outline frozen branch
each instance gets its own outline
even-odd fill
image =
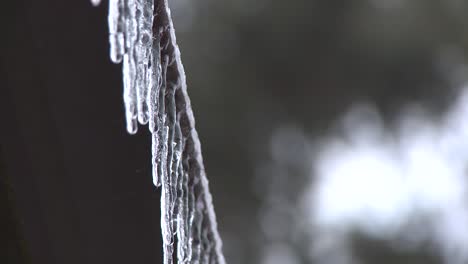
[[[163,240],[164,264],[173,264],[174,246],[176,243],[177,263],[201,263],[224,264],[225,260],[221,250],[222,243],[217,230],[217,224],[202,159],[200,143],[195,127],[194,117],[187,91],[185,75],[167,0],[109,0],[109,28],[110,56],[113,62],[118,63],[123,62],[124,101],[126,111],[127,131],[131,134],[136,133],[138,124],[148,124],[152,134],[153,174],[153,181],[155,185],[162,188],[161,207],[161,225]]]

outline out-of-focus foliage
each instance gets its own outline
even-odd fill
[[[274,129],[294,124],[309,135],[316,136],[329,132],[335,120],[356,102],[367,101],[374,103],[390,128],[398,118],[403,105],[416,101],[425,104],[434,116],[441,114],[453,100],[455,88],[463,84],[468,76],[465,64],[468,46],[468,2],[460,0],[300,0],[261,0],[257,1],[237,0],[172,0],[174,19],[202,144],[208,175],[210,179],[221,233],[225,242],[224,249],[229,263],[260,263],[268,239],[262,230],[266,218],[280,221],[286,231],[293,222],[292,215],[279,220],[278,214],[267,216],[278,203],[264,199],[282,199],[294,204],[296,195],[308,180],[307,163],[291,161],[284,163],[275,157],[270,145]],[[352,246],[364,263],[440,263],[429,257],[433,252],[416,249],[410,252],[396,251],[384,241],[367,240],[360,236]],[[309,263],[306,241],[290,241],[295,251],[290,254],[300,263]],[[301,141],[285,143],[295,154],[300,153],[305,145]],[[274,178],[281,173],[285,178]]]

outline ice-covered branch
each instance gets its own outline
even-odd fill
[[[221,240],[218,233],[216,219],[204,169],[199,139],[196,131],[194,118],[187,90],[184,71],[167,0],[109,0],[109,25],[110,57],[114,63],[123,63],[124,102],[128,133],[133,134],[137,132],[138,123],[148,124],[152,135],[153,173],[153,181],[155,185],[162,188],[161,207],[161,223],[165,264],[173,263],[174,250],[176,250],[177,263],[201,263],[224,264],[225,262],[221,249]],[[99,2],[94,0],[94,5]]]

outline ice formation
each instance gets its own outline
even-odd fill
[[[138,124],[148,124],[152,137],[152,151],[153,181],[156,186],[162,188],[161,207],[161,225],[163,240],[164,264],[171,264],[175,255],[178,263],[211,264],[224,264],[225,262],[221,249],[221,242],[217,229],[217,225],[202,158],[200,144],[188,95],[184,71],[167,0],[109,0],[109,14],[108,18],[109,28],[110,56],[114,63],[123,63],[123,73],[124,99],[127,129],[131,135],[137,132]],[[100,0],[91,0],[95,6]]]

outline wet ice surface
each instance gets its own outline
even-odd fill
[[[152,151],[153,181],[156,186],[162,188],[161,207],[161,225],[163,241],[164,264],[174,263],[174,254],[178,263],[225,263],[221,248],[221,241],[218,233],[215,215],[204,169],[200,146],[186,85],[185,75],[176,40],[175,33],[167,0],[109,0],[109,36],[111,60],[115,63],[123,63],[123,77],[125,113],[128,133],[135,134],[139,124],[148,125],[152,135]],[[99,4],[99,0],[92,0],[93,5]]]

